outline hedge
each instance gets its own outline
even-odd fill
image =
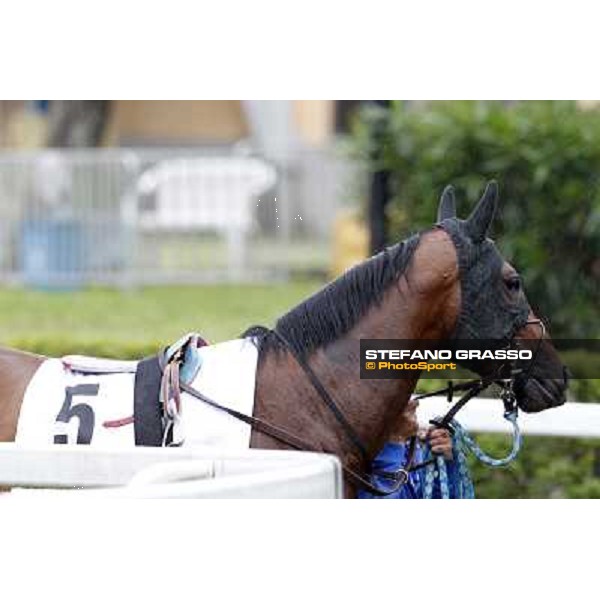
[[[569,338],[599,337],[600,330],[600,110],[582,110],[573,102],[521,102],[510,105],[498,102],[431,102],[424,106],[411,107],[396,101],[389,110],[369,105],[358,117],[354,126],[353,154],[363,160],[371,170],[385,168],[390,171],[393,197],[390,208],[391,241],[433,224],[441,189],[451,182],[457,189],[459,215],[466,217],[487,181],[493,177],[499,181],[501,201],[493,232],[504,255],[515,264],[522,274],[530,301],[539,314],[550,317],[554,336]]]
[[[32,338],[21,337],[7,340],[3,345],[51,357],[58,357],[73,354],[86,355],[113,359],[136,360],[157,353],[160,348],[165,346],[165,340],[147,341],[142,342],[108,339],[91,339],[87,340],[53,337],[38,337]]]

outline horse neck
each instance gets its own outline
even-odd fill
[[[334,396],[373,456],[390,438],[398,437],[405,423],[402,413],[419,379],[419,375],[409,379],[377,380],[363,380],[356,376],[360,361],[360,339],[441,340],[447,338],[454,328],[460,305],[459,273],[455,248],[449,236],[442,230],[434,230],[424,234],[405,273],[386,291],[381,302],[370,309],[347,334],[313,355],[310,363]],[[356,449],[346,446],[346,452],[355,453]]]
[[[444,339],[453,328],[460,303],[456,254],[450,237],[440,229],[423,235],[406,271],[384,294],[382,300],[367,311],[346,334],[312,353],[308,359],[309,365],[333,398],[368,450],[371,460],[384,443],[400,431],[403,423],[402,412],[419,378],[390,380],[363,380],[358,377],[360,339]],[[315,449],[337,454],[345,464],[365,467],[358,450],[347,438],[341,427],[300,366],[289,353],[267,353],[258,368],[255,412],[258,416],[289,427]],[[254,446],[283,447],[257,434]]]
[[[360,362],[360,339],[367,339],[443,339],[444,333],[439,320],[419,297],[405,297],[405,302],[398,302],[398,289],[391,289],[380,306],[372,310],[346,335],[314,354],[309,362],[326,387],[334,396],[340,407],[354,427],[373,457],[387,440],[399,437],[403,424],[402,413],[419,379],[419,374],[409,378],[384,380],[365,380],[357,377],[357,369]],[[347,452],[354,452],[355,448],[347,448]]]

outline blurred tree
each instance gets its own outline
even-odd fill
[[[104,100],[61,100],[50,102],[48,121],[48,136],[47,145],[51,147],[94,147],[100,144],[109,117],[110,101]]]
[[[509,105],[498,102],[431,102],[413,108],[394,101],[389,108],[371,105],[365,106],[354,126],[355,151],[370,167],[371,174],[389,170],[392,197],[387,214],[394,240],[432,224],[441,190],[450,182],[457,188],[459,215],[466,216],[481,192],[487,179],[497,178],[501,194],[500,213],[495,223],[495,233],[504,254],[521,271],[534,307],[541,315],[551,317],[554,334],[563,337],[583,338],[600,336],[600,110],[583,110],[573,102],[548,102],[521,102]]]
[[[372,134],[374,138],[374,143],[371,147],[372,154],[371,161],[373,165],[381,165],[381,168],[373,168],[371,174],[368,218],[370,237],[370,253],[375,254],[384,249],[386,242],[388,225],[387,220],[387,206],[391,197],[390,190],[390,173],[383,161],[386,132],[385,121],[381,120],[373,124]],[[390,102],[385,100],[370,101],[375,107],[385,109],[389,108]]]

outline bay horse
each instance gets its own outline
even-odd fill
[[[251,329],[243,335],[254,337],[259,348],[253,418],[291,433],[303,442],[306,449],[338,455],[344,467],[367,475],[371,461],[386,441],[402,433],[404,409],[417,383],[419,372],[411,379],[362,380],[359,376],[360,339],[450,340],[457,339],[513,340],[518,339],[541,340],[540,322],[532,313],[516,270],[503,259],[492,240],[487,237],[496,209],[498,193],[496,182],[490,182],[470,216],[464,221],[456,217],[454,189],[448,185],[441,197],[435,226],[390,247],[353,268],[277,320],[274,330]],[[514,378],[515,397],[520,409],[531,413],[564,404],[568,379],[566,371],[548,337],[541,342],[535,360],[525,378],[522,373]],[[14,441],[23,395],[28,383],[46,357],[9,349],[0,349],[0,441]],[[289,449],[292,445],[260,428],[253,428],[250,439],[251,448]],[[346,478],[346,496],[355,496],[356,484]],[[319,384],[334,404],[333,410],[323,399]],[[341,424],[340,415],[352,430],[352,437]]]

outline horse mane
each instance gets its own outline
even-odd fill
[[[275,328],[289,343],[299,356],[306,358],[314,351],[336,340],[353,328],[371,307],[380,303],[388,287],[402,275],[410,261],[419,240],[419,235],[417,234],[406,240],[386,249],[354,267],[305,300],[278,319]],[[261,327],[251,327],[241,337],[255,337],[258,344],[260,354],[282,347],[281,340],[268,329]]]

